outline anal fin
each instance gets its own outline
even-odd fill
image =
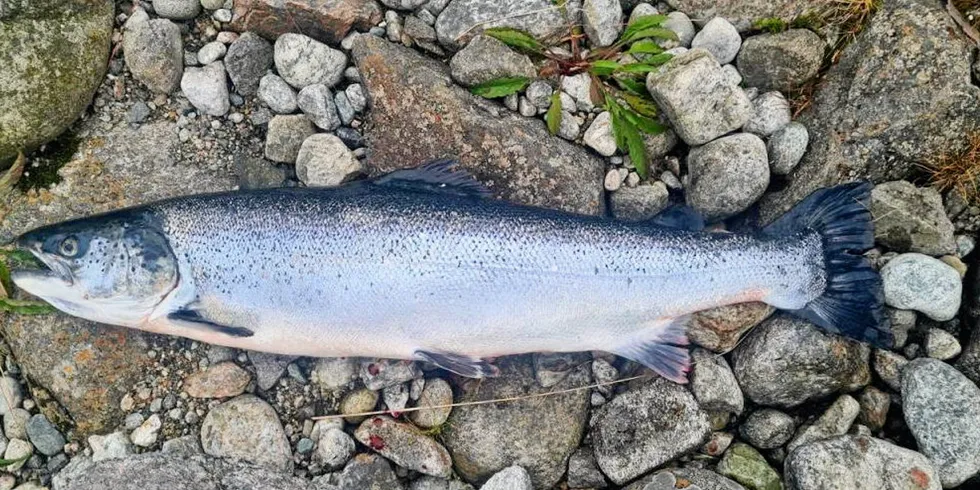
[[[687,348],[688,342],[686,334],[686,326],[690,316],[686,315],[659,321],[649,327],[642,330],[622,344],[608,350],[612,353],[637,362],[649,368],[665,378],[681,384],[687,384],[687,375],[691,366],[690,354]]]
[[[233,337],[250,337],[255,334],[252,330],[242,327],[228,326],[213,322],[202,317],[198,311],[190,309],[184,309],[172,312],[167,315],[168,320],[193,324],[192,327],[204,328],[226,335]]]
[[[443,369],[466,377],[475,378],[480,378],[495,377],[499,375],[499,369],[485,360],[468,356],[457,354],[431,351],[417,350],[415,353],[416,358],[436,365]]]

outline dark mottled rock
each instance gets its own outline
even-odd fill
[[[762,90],[774,90],[787,91],[803,84],[816,75],[821,65],[826,44],[818,35],[807,29],[792,29],[778,34],[763,34],[746,38],[738,55],[737,66],[746,86],[756,87]]]
[[[338,490],[399,490],[403,488],[387,460],[378,456],[361,454],[351,460],[337,478],[338,484]]]
[[[743,334],[766,319],[776,310],[772,307],[760,302],[736,304],[709,309],[694,314],[688,327],[688,338],[694,343],[714,352],[727,352],[735,347]]]
[[[30,150],[57,137],[84,111],[105,75],[113,17],[113,3],[107,0],[67,0],[60,2],[5,2],[7,6],[0,5],[0,47],[0,63],[4,67],[0,72],[0,168],[7,167],[20,149]]]
[[[579,445],[585,425],[588,407],[588,391],[580,391],[553,396],[536,398],[502,404],[454,408],[446,423],[449,428],[443,432],[442,439],[453,458],[457,473],[470,482],[482,482],[500,470],[512,465],[520,465],[528,471],[536,488],[550,488],[562,477],[569,457]],[[573,371],[561,382],[549,388],[542,388],[535,380],[531,359],[527,356],[505,358],[498,362],[502,372],[501,377],[481,380],[470,380],[463,385],[455,401],[462,402],[524,395],[586,385],[590,379],[588,365],[583,365]]]
[[[939,2],[932,0],[894,0],[884,2],[855,41],[845,49],[839,62],[831,68],[815,94],[811,108],[802,114],[800,120],[810,132],[810,149],[790,176],[787,188],[764,197],[760,211],[764,221],[776,217],[817,188],[858,178],[869,178],[877,182],[904,178],[918,171],[918,164],[934,160],[937,155],[965,149],[965,134],[980,126],[980,88],[970,83],[971,43],[959,30]]]
[[[612,481],[621,485],[676,457],[695,450],[707,441],[711,431],[707,415],[699,406],[693,395],[682,386],[657,377],[617,396],[597,410],[590,424],[596,459],[599,466]]]
[[[245,32],[229,46],[224,59],[225,67],[237,93],[246,96],[256,94],[261,79],[273,63],[273,47],[269,42],[252,32]]]
[[[896,252],[915,252],[936,256],[955,253],[957,244],[954,239],[954,228],[943,207],[942,197],[938,191],[929,187],[920,188],[906,181],[894,181],[880,184],[874,187],[871,194],[871,211],[875,219],[875,241]]]
[[[784,315],[777,315],[758,325],[732,353],[733,371],[745,395],[754,402],[761,405],[789,408],[839,392],[854,391],[870,382],[869,348],[862,344],[824,332],[808,322]]]
[[[510,27],[525,31],[541,41],[555,40],[568,30],[568,24],[560,10],[548,0],[452,0],[439,15],[434,27],[439,41],[443,46],[453,50],[459,49],[485,28],[498,27]],[[514,15],[526,11],[528,15]]]
[[[655,474],[646,476],[627,486],[622,490],[647,490],[646,486],[663,473],[671,473],[675,478],[675,488],[677,483],[688,486],[683,488],[690,488],[691,485],[695,485],[702,490],[746,490],[742,485],[713,471],[697,468],[674,468],[659,471]],[[654,487],[657,490],[661,488]]]
[[[366,117],[365,138],[370,150],[366,164],[376,172],[387,172],[400,167],[412,167],[436,158],[453,157],[500,196],[516,202],[592,214],[601,212],[605,163],[582,147],[551,136],[541,120],[520,117],[493,102],[473,96],[452,82],[444,65],[426,58],[411,50],[369,35],[356,37],[352,52],[370,96],[372,108]]]
[[[845,435],[804,445],[790,453],[785,463],[785,481],[787,490],[823,490],[828,488],[828,483],[833,482],[832,488],[861,488],[891,490],[917,489],[922,490],[937,490],[941,488],[938,475],[929,460],[921,454],[880,439],[865,436]]]
[[[109,459],[94,463],[85,458],[73,459],[70,464],[55,477],[53,487],[59,490],[159,490],[177,488],[184,490],[250,490],[258,488],[270,490],[333,490],[331,486],[316,485],[308,480],[278,473],[238,461],[186,454],[158,452],[151,452],[119,459]]]
[[[253,31],[270,40],[274,40],[282,34],[289,32],[300,32],[321,41],[336,45],[353,29],[365,31],[378,24],[382,18],[382,9],[375,0],[235,0],[233,18],[230,27],[240,32]]]
[[[667,0],[668,4],[675,9],[684,12],[697,21],[705,22],[717,16],[723,17],[730,22],[741,32],[750,30],[756,20],[778,17],[786,22],[790,22],[804,13],[826,9],[826,3],[821,0]]]

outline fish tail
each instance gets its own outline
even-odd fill
[[[827,283],[822,294],[808,303],[804,308],[789,311],[830,332],[868,343],[878,347],[890,347],[893,343],[893,337],[884,312],[884,297],[881,277],[863,253],[874,245],[873,220],[869,207],[871,183],[864,181],[844,184],[816,191],[791,210],[763,230],[765,234],[773,236],[786,236],[810,230],[817,232],[821,236]]]

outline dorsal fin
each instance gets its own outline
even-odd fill
[[[699,213],[689,206],[683,205],[672,205],[660,213],[649,220],[648,223],[660,226],[673,228],[690,231],[702,231],[705,227],[705,220]]]
[[[447,159],[442,159],[429,162],[417,168],[411,169],[397,170],[376,178],[372,181],[375,185],[412,189],[416,190],[479,197],[489,197],[491,194],[490,190],[465,170],[454,168],[459,165],[455,160]]]

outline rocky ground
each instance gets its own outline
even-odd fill
[[[251,489],[669,489],[978,488],[980,482],[980,344],[974,246],[980,215],[974,196],[930,185],[930,173],[956,163],[963,176],[980,163],[980,99],[976,43],[938,0],[884,0],[869,14],[849,0],[830,10],[822,0],[723,2],[673,0],[653,5],[629,0],[569,0],[562,9],[545,0],[266,0],[45,1],[0,3],[0,42],[10,59],[0,71],[0,165],[24,147],[35,148],[19,186],[0,203],[0,241],[40,224],[177,195],[242,188],[335,184],[443,157],[455,157],[500,197],[523,203],[632,220],[650,219],[673,202],[689,204],[723,229],[738,229],[772,219],[815,188],[854,178],[871,178],[877,247],[869,253],[882,272],[896,346],[885,351],[850,342],[760,304],[735,305],[698,314],[689,328],[696,362],[688,386],[675,385],[609,354],[531,355],[500,359],[501,377],[480,382],[459,378],[425,364],[367,359],[309,359],[245,352],[89,323],[62,315],[3,315],[0,390],[2,489]],[[567,51],[569,26],[582,26],[582,46],[598,50],[616,40],[630,19],[667,13],[665,25],[678,39],[658,41],[674,57],[644,80],[669,131],[644,137],[649,177],[617,146],[608,112],[595,101],[589,75],[542,75],[542,62],[479,32],[487,26],[514,26]],[[493,101],[475,97],[466,88],[513,75],[534,79],[517,93]],[[519,396],[635,378],[631,381],[513,402],[403,412],[409,408]],[[556,136],[544,122],[555,97],[561,100]],[[391,416],[314,417],[391,410]],[[976,8],[961,17],[976,23]]]

